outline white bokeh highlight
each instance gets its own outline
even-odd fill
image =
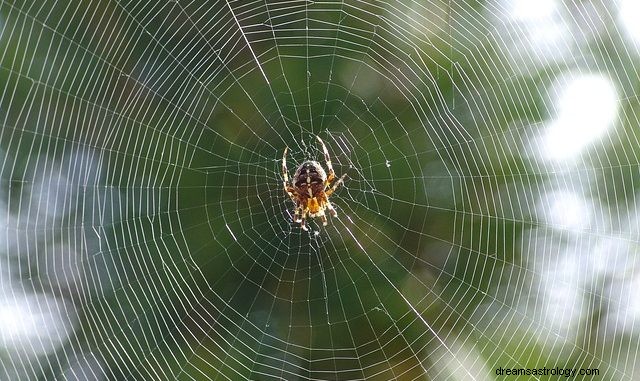
[[[617,90],[610,79],[600,74],[586,74],[573,77],[562,87],[556,103],[558,112],[557,116],[550,122],[544,138],[544,153],[548,159],[557,160],[563,160],[575,158],[579,155],[591,144],[600,138],[615,125],[619,106]]]
[[[543,0],[539,1],[521,0],[500,0],[497,5],[501,12],[494,12],[489,16],[495,19],[504,30],[500,30],[496,38],[505,44],[504,49],[505,54],[513,61],[511,69],[524,75],[529,75],[537,70],[555,62],[563,61],[569,56],[577,40],[577,36],[573,34],[569,23],[558,0]]]
[[[526,22],[543,22],[551,19],[558,10],[558,5],[556,0],[543,0],[535,1],[525,0],[510,0],[508,3],[510,16],[515,20]]]
[[[542,197],[538,209],[538,215],[544,216],[546,223],[557,228],[574,230],[583,229],[589,227],[592,211],[592,206],[580,195],[574,192],[566,190],[545,193]]]
[[[29,294],[21,294],[15,290],[10,291],[11,296],[5,294],[9,290],[4,290],[4,295],[0,294],[0,346],[5,349],[21,349],[23,353],[31,357],[51,353],[66,341],[75,328],[77,317],[65,305],[63,300],[45,295]]]
[[[640,45],[640,1],[636,0],[620,0],[618,11],[618,19],[627,37],[633,42]]]

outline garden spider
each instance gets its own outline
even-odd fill
[[[328,176],[320,163],[310,160],[303,162],[297,169],[293,177],[293,181],[290,185],[286,161],[288,147],[285,148],[282,161],[283,183],[284,189],[295,204],[294,221],[301,224],[301,228],[307,231],[306,220],[307,215],[312,218],[316,217],[320,217],[324,226],[328,225],[325,213],[327,208],[333,217],[337,217],[337,213],[329,201],[329,197],[343,181],[347,174],[343,174],[331,187],[331,183],[336,176],[332,166],[328,150],[320,137],[315,136],[322,146],[328,172]]]

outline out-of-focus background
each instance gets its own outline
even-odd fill
[[[496,374],[498,368],[584,370],[575,380],[637,380],[640,376],[639,192],[640,188],[640,2],[635,0],[337,1],[44,1],[0,1],[0,380],[446,380],[559,379],[555,374],[515,377]],[[345,181],[330,198],[338,213],[325,227],[313,220],[307,233],[293,219],[294,203],[283,193],[282,156],[287,146],[289,175],[305,160],[325,161],[315,136],[325,140],[337,175],[348,174]]]

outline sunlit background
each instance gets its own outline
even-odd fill
[[[599,376],[578,376],[574,379],[633,380],[640,378],[640,274],[638,268],[640,229],[640,49],[640,2],[636,0],[341,1],[0,1],[0,380],[446,380],[559,379],[551,375],[519,378],[495,374],[497,368],[598,368]],[[307,233],[293,220],[294,205],[283,192],[282,156],[287,146],[289,176],[307,158],[325,163],[315,135],[326,141],[337,175],[348,174],[344,184],[330,197],[338,212],[325,227],[313,220]]]

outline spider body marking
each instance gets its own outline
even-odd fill
[[[302,229],[307,230],[306,220],[307,216],[312,218],[319,217],[323,223],[323,227],[327,225],[326,210],[335,218],[337,213],[328,198],[343,181],[347,174],[343,174],[332,186],[332,182],[336,177],[333,169],[328,151],[324,143],[320,137],[316,136],[323,149],[327,169],[326,173],[320,162],[309,160],[303,162],[296,170],[292,181],[290,184],[286,162],[288,147],[284,150],[282,162],[283,182],[284,189],[295,204],[294,217],[295,222],[300,223]]]

